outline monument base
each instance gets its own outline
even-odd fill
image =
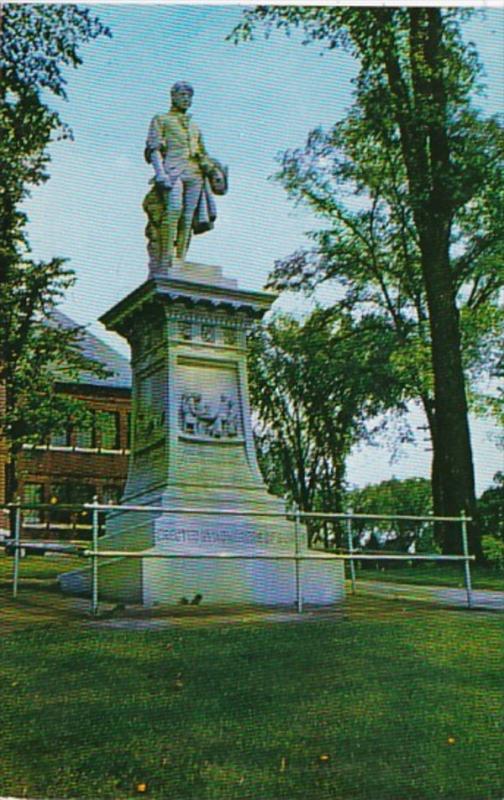
[[[300,600],[303,605],[327,606],[340,602],[344,595],[344,562],[309,549],[306,544],[306,530],[300,525],[297,535],[294,520],[284,517],[284,502],[263,492],[261,498],[255,498],[254,514],[277,512],[280,516],[248,516],[253,508],[236,509],[237,514],[187,514],[187,508],[202,510],[193,498],[176,512],[172,504],[163,503],[170,513],[148,512],[113,512],[107,523],[107,535],[100,539],[99,550],[141,551],[146,557],[99,559],[99,595],[103,600],[148,606],[189,604],[218,605],[253,605],[294,607]],[[90,592],[90,569],[74,571],[60,576],[60,584],[64,592],[83,595]],[[163,501],[149,497],[145,505],[158,505]],[[297,552],[302,558],[296,561],[294,557]]]
[[[331,606],[344,600],[342,561],[298,561],[298,574],[294,562],[270,560],[228,560],[202,557],[196,560],[185,558],[165,560],[152,558],[132,559],[123,558],[101,563],[99,573],[99,598],[104,601],[149,607],[160,606],[172,607],[185,604],[211,606],[227,606],[250,605],[269,607],[296,607],[299,601],[305,606]],[[81,596],[89,595],[91,587],[90,569],[74,571],[58,576],[63,593]],[[299,596],[297,589],[299,580]]]
[[[106,534],[100,541],[100,549],[142,552],[146,556],[99,561],[100,598],[147,605],[177,603],[295,605],[299,594],[304,604],[327,605],[340,601],[343,595],[344,578],[342,561],[325,559],[308,549],[305,528],[296,529],[293,519],[285,516],[285,503],[267,492],[256,459],[247,384],[247,329],[268,310],[276,296],[267,293],[243,291],[217,267],[188,263],[168,275],[147,281],[101,318],[108,328],[128,338],[132,349],[133,393],[133,444],[123,504],[163,509],[167,511],[117,511],[107,515]],[[59,577],[64,592],[89,593],[90,571],[78,571]],[[293,561],[294,553],[314,559]],[[156,553],[177,558],[151,558]]]

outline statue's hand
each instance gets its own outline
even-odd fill
[[[209,175],[209,180],[211,188],[213,193],[217,195],[221,195],[226,194],[227,190],[227,173],[224,169],[214,168]]]
[[[171,190],[173,186],[172,180],[171,180],[170,176],[165,173],[164,175],[160,175],[156,177],[156,184],[160,187],[166,190]]]

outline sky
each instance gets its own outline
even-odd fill
[[[47,98],[73,129],[74,141],[56,142],[51,148],[50,181],[35,190],[26,205],[34,258],[67,257],[78,278],[60,309],[82,324],[90,324],[93,331],[128,356],[127,344],[95,322],[99,316],[147,279],[147,257],[144,234],[145,220],[141,205],[153,172],[142,156],[149,121],[155,114],[168,110],[170,86],[177,80],[189,81],[195,88],[192,115],[202,131],[209,154],[229,166],[230,193],[218,199],[218,219],[214,231],[193,238],[188,260],[221,266],[227,276],[238,279],[240,287],[261,290],[274,263],[307,242],[303,234],[318,225],[308,211],[291,205],[283,189],[269,178],[276,170],[275,156],[283,150],[303,146],[308,132],[317,126],[328,127],[342,117],[352,101],[352,80],[358,67],[349,55],[338,49],[322,54],[319,45],[302,46],[300,37],[273,33],[267,42],[259,31],[255,41],[236,46],[225,39],[241,18],[240,6],[172,5],[93,5],[93,11],[112,29],[113,39],[100,38],[82,48],[83,66],[67,71],[69,102]],[[383,440],[378,446],[355,451],[349,460],[348,479],[355,486],[392,477],[428,476],[430,455],[421,437],[417,446],[403,446],[400,457],[391,464],[391,452]],[[467,34],[477,45],[486,73],[487,94],[477,100],[486,112],[504,111],[503,9],[491,8],[468,24]],[[484,490],[501,464],[491,423],[471,421],[478,492]],[[301,297],[290,295],[277,301],[276,306],[302,313],[307,304]],[[411,420],[413,428],[424,423],[419,412]]]

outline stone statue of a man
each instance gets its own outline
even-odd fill
[[[200,233],[212,229],[216,214],[214,194],[224,194],[227,190],[227,170],[207,154],[200,130],[187,112],[191,105],[194,92],[190,83],[176,82],[171,90],[171,107],[168,113],[157,115],[152,119],[148,133],[145,154],[146,160],[153,165],[155,175],[153,187],[144,199],[143,207],[148,216],[147,234],[151,273],[163,273],[177,262],[184,262],[192,233]]]

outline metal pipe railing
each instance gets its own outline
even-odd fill
[[[21,509],[19,503],[15,507],[14,530],[14,541],[15,545],[13,575],[13,597],[16,598],[18,594],[19,572],[21,549],[20,545],[21,541]]]
[[[99,518],[98,500],[96,496],[92,513],[92,534],[93,550],[95,553],[92,557],[92,583],[91,606],[91,612],[94,617],[98,614],[98,582],[99,576],[98,574],[99,564],[97,552],[98,552]]]
[[[208,553],[194,553],[190,554],[154,552],[148,551],[102,550],[84,550],[83,556],[88,557],[121,557],[119,556],[142,558],[193,559],[210,559],[219,558],[232,560],[237,559],[253,560],[257,559],[270,560],[317,560],[335,560],[352,561],[369,560],[373,561],[380,560],[458,561],[474,561],[476,556],[452,555],[410,555],[386,554],[379,556],[364,554],[326,553],[320,555],[272,554]]]
[[[99,558],[110,558],[206,559],[291,561],[295,563],[296,607],[300,614],[303,609],[300,562],[328,560],[349,561],[352,593],[356,591],[355,561],[432,561],[463,562],[468,607],[472,608],[472,592],[470,563],[476,560],[469,553],[467,531],[467,523],[473,520],[462,511],[460,517],[405,515],[357,514],[350,510],[346,512],[302,512],[297,508],[289,512],[224,509],[167,508],[163,506],[150,505],[99,503],[96,496],[92,503],[76,504],[34,504],[17,502],[2,506],[10,512],[14,511],[14,542],[9,544],[14,550],[13,596],[17,598],[19,581],[20,552],[27,543],[21,540],[21,511],[26,510],[86,510],[92,512],[92,549],[79,549],[79,555],[91,558],[91,612],[94,617],[98,614],[99,596]],[[99,513],[114,512],[159,513],[165,515],[228,516],[232,517],[279,518],[294,519],[294,554],[192,553],[188,554],[99,549]],[[359,552],[354,548],[352,520],[408,521],[429,522],[445,521],[461,523],[463,555],[453,555],[398,553],[386,553],[374,554]],[[346,520],[348,553],[322,553],[318,555],[304,555],[300,553],[300,528],[302,519]]]
[[[439,521],[460,522],[464,520],[472,522],[472,518],[464,516],[457,517],[405,515],[364,514],[349,512],[306,512],[294,510],[290,512],[272,512],[253,510],[220,509],[216,511],[197,508],[167,508],[163,506],[149,505],[96,504],[86,503],[80,507],[88,509],[97,508],[101,511],[107,511],[156,512],[167,514],[206,515],[216,515],[223,516],[287,518],[294,517],[298,514],[300,519],[308,518],[331,519],[363,519],[417,521],[435,522]]]
[[[353,542],[352,519],[350,515],[347,520],[347,542],[350,556],[352,556],[354,551]],[[353,557],[350,561],[350,568],[351,578],[352,594],[356,595],[356,580],[355,563]],[[349,509],[349,514],[352,514],[352,509]]]
[[[295,516],[295,578],[296,584],[295,588],[297,608],[298,613],[302,613],[303,608],[303,604],[301,586],[301,578],[299,565],[300,557],[299,549],[300,541],[299,543],[300,525],[300,514],[299,509],[296,509]]]
[[[465,581],[468,607],[472,608],[472,593],[471,576],[469,562],[469,552],[467,530],[467,524],[464,509],[462,512],[462,522],[461,527],[463,551],[465,557],[464,568]]]
[[[222,509],[218,511],[190,508],[166,508],[165,506],[104,503],[87,503],[75,504],[43,503],[39,504],[27,503],[0,504],[0,509],[9,510],[19,508],[23,510],[50,510],[54,511],[69,510],[79,511],[97,509],[103,512],[115,511],[150,512],[158,512],[168,514],[184,513],[197,515],[212,514],[241,516],[276,517],[295,517],[296,510],[284,512],[248,511],[229,509]],[[462,513],[459,517],[438,516],[430,515],[400,515],[374,514],[347,512],[309,512],[299,511],[299,518],[339,519],[344,520],[349,518],[367,520],[394,520],[435,522],[439,521],[456,522],[471,522],[472,518]]]

